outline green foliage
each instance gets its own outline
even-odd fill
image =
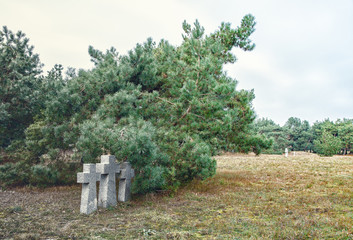
[[[28,149],[30,149],[31,153],[38,158],[47,152],[47,148],[46,147],[48,142],[44,137],[42,131],[42,129],[45,125],[44,121],[38,119],[25,130],[25,132],[26,138],[25,143]]]
[[[272,144],[270,148],[265,150],[264,153],[277,154],[282,154],[285,148],[289,146],[288,135],[284,129],[284,128],[277,124],[273,121],[269,119],[265,119],[263,118],[261,119],[257,119],[254,124],[254,131],[259,134],[264,136],[266,138],[272,140]]]
[[[0,147],[5,147],[11,144],[11,141],[15,139],[22,139],[24,136],[24,131],[32,122],[33,116],[37,114],[42,105],[41,93],[41,78],[39,77],[42,65],[39,60],[39,56],[33,53],[33,46],[29,46],[29,40],[21,31],[14,33],[9,30],[4,26],[2,31],[0,31]]]
[[[155,44],[150,37],[144,44],[137,44],[134,50],[129,51],[127,56],[120,57],[120,75],[124,76],[127,81],[132,83],[136,85],[140,85],[142,88],[142,90],[146,90],[150,91],[155,89],[158,85],[157,70],[158,69],[153,52],[155,48]]]
[[[45,77],[42,77],[41,93],[41,97],[42,101],[46,103],[46,102],[50,101],[57,96],[58,92],[62,90],[65,85],[67,84],[67,80],[64,79],[62,73],[63,69],[62,65],[58,64],[56,64],[47,74]],[[74,76],[73,72],[70,73]],[[73,71],[72,69],[69,70]]]
[[[180,149],[174,160],[174,165],[176,173],[176,178],[183,182],[187,182],[195,178],[205,179],[214,175],[216,171],[216,161],[213,159],[211,157],[209,146],[205,143],[201,141],[189,138],[181,144]]]
[[[3,165],[0,165],[0,186],[2,187],[19,185],[28,184],[29,182],[29,175],[30,175],[28,171],[26,171],[29,167],[29,165],[24,163],[25,162],[18,162],[16,163],[7,163]]]
[[[59,176],[58,170],[47,167],[49,166],[39,165],[35,165],[30,168],[31,173],[32,173],[29,180],[29,183],[33,185],[37,185],[42,187],[47,186],[53,185],[57,183],[58,181],[58,174]]]
[[[71,184],[76,180],[76,173],[79,166],[77,163],[62,163],[62,162],[49,165],[38,164],[32,165],[24,160],[20,160],[15,163],[6,163],[0,166],[0,187],[15,186],[20,186],[28,184],[35,186],[44,187],[56,185]]]
[[[254,124],[254,133],[263,134],[266,138],[274,140],[271,149],[265,150],[266,153],[274,153],[278,154],[282,153],[284,148],[289,148],[294,151],[306,151],[315,152],[325,156],[331,156],[335,154],[346,154],[350,153],[353,145],[353,120],[349,119],[337,120],[335,123],[327,119],[327,120],[320,122],[315,122],[311,127],[307,121],[302,121],[298,118],[291,117],[282,128],[271,120],[265,119],[259,119]]]
[[[290,146],[291,150],[296,151],[311,151],[313,147],[313,137],[312,133],[311,128],[308,121],[302,121],[298,118],[290,117],[292,118],[289,118],[284,126],[284,128],[288,135],[288,139],[289,141],[288,146]]]
[[[36,141],[30,140],[27,139],[26,143],[22,140],[13,141],[11,145],[5,149],[7,151],[2,153],[3,157],[6,154],[7,163],[0,165],[0,187],[17,186],[29,184],[35,186],[45,187],[55,185],[72,184],[76,179],[76,173],[81,164],[71,161],[66,161],[57,149],[53,149],[43,156],[41,152],[43,151]],[[26,130],[27,138],[32,137],[32,134],[28,134],[28,132],[36,132],[39,127],[32,123],[31,127]],[[48,162],[50,155],[53,160]],[[40,154],[42,158],[38,158]]]
[[[353,145],[353,119],[344,119],[342,120],[338,120],[336,123],[337,129],[338,127],[338,135],[342,143],[343,154],[348,154],[346,153],[351,152]]]
[[[273,139],[267,139],[266,137],[258,135],[251,137],[248,141],[248,145],[252,146],[251,147],[252,152],[253,152],[257,155],[261,154],[264,148],[265,150],[270,149],[270,148],[273,144]]]
[[[332,156],[338,153],[341,149],[341,147],[342,143],[339,138],[335,136],[327,130],[324,130],[322,133],[320,138],[314,141],[315,146],[320,154],[324,156]]]
[[[341,153],[342,154],[346,154],[350,153],[353,145],[353,119],[348,119],[338,120],[334,123],[328,119],[322,122],[317,122],[313,125],[314,133],[316,139],[314,142],[315,146],[315,150],[319,153],[326,156],[331,156],[335,154]]]

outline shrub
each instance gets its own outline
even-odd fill
[[[29,182],[30,175],[29,170],[30,166],[27,164],[23,162],[19,162],[17,163],[7,163],[3,165],[0,165],[0,183],[1,187],[14,186],[26,184],[30,183]]]
[[[58,170],[53,169],[47,166],[41,165],[35,165],[30,168],[31,172],[31,177],[30,175],[29,183],[32,185],[36,185],[42,187],[48,186],[52,185],[57,184],[58,180],[58,174],[59,176]]]

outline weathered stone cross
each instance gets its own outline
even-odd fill
[[[119,178],[119,188],[118,201],[124,202],[129,201],[131,194],[131,180],[135,175],[134,170],[129,162],[125,162],[120,164],[116,163],[116,158],[112,155],[103,155],[101,158],[101,163],[93,164],[83,164],[83,172],[77,174],[77,182],[83,184],[82,189],[80,213],[89,214],[98,209],[97,206],[105,208],[117,206],[116,181],[117,174]],[[96,181],[100,181],[99,190],[98,202],[97,204]]]
[[[123,162],[121,165],[121,171],[119,184],[118,201],[125,202],[130,200],[131,192],[131,179],[135,176],[134,169],[131,168],[131,164],[128,162]]]
[[[96,181],[99,181],[99,175],[96,174],[96,165],[94,164],[84,164],[83,167],[83,172],[77,173],[77,181],[78,183],[82,183],[81,204],[80,208],[80,212],[85,214],[89,214],[97,210],[96,184]]]
[[[101,163],[97,163],[97,173],[101,174],[100,184],[99,189],[99,193],[98,206],[106,208],[110,206],[116,206],[117,204],[116,191],[116,174],[120,173],[120,164],[116,164],[116,159],[114,155],[102,155],[101,158]]]

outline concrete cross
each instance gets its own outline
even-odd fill
[[[116,189],[116,174],[120,173],[120,164],[118,164],[117,165],[115,156],[111,155],[102,155],[101,158],[101,163],[97,163],[96,168],[97,166],[97,173],[101,174],[99,190],[98,205],[98,206],[106,208],[110,206],[116,206],[117,204]]]
[[[84,164],[83,167],[83,172],[77,173],[77,181],[78,183],[82,183],[81,204],[80,208],[80,212],[85,214],[89,214],[97,210],[97,206],[96,185],[96,181],[99,181],[99,177],[96,173],[96,165],[94,164]]]
[[[128,162],[123,162],[121,165],[121,171],[119,184],[118,201],[125,202],[130,200],[131,194],[131,179],[135,176],[134,171],[135,170],[131,168],[131,164]]]

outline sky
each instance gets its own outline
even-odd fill
[[[12,32],[23,31],[30,40],[30,44],[34,46],[34,52],[39,54],[45,72],[50,70],[55,64],[62,64],[65,68],[90,69],[93,65],[88,54],[89,45],[102,51],[115,47],[121,56],[150,37],[157,43],[163,38],[176,46],[182,42],[182,24],[184,20],[191,24],[197,19],[209,34],[217,30],[222,22],[229,22],[234,27],[239,26],[243,16],[249,13],[256,17],[256,30],[250,39],[257,45],[251,53],[233,49],[238,61],[234,64],[224,66],[227,74],[238,81],[238,89],[254,89],[256,97],[252,104],[259,118],[269,118],[282,126],[291,117],[297,117],[310,122],[348,118],[353,118],[353,0],[298,0],[292,1],[270,0],[250,0],[246,1],[234,0],[144,0],[62,0],[58,1],[40,0],[0,0],[0,26],[7,26]]]

